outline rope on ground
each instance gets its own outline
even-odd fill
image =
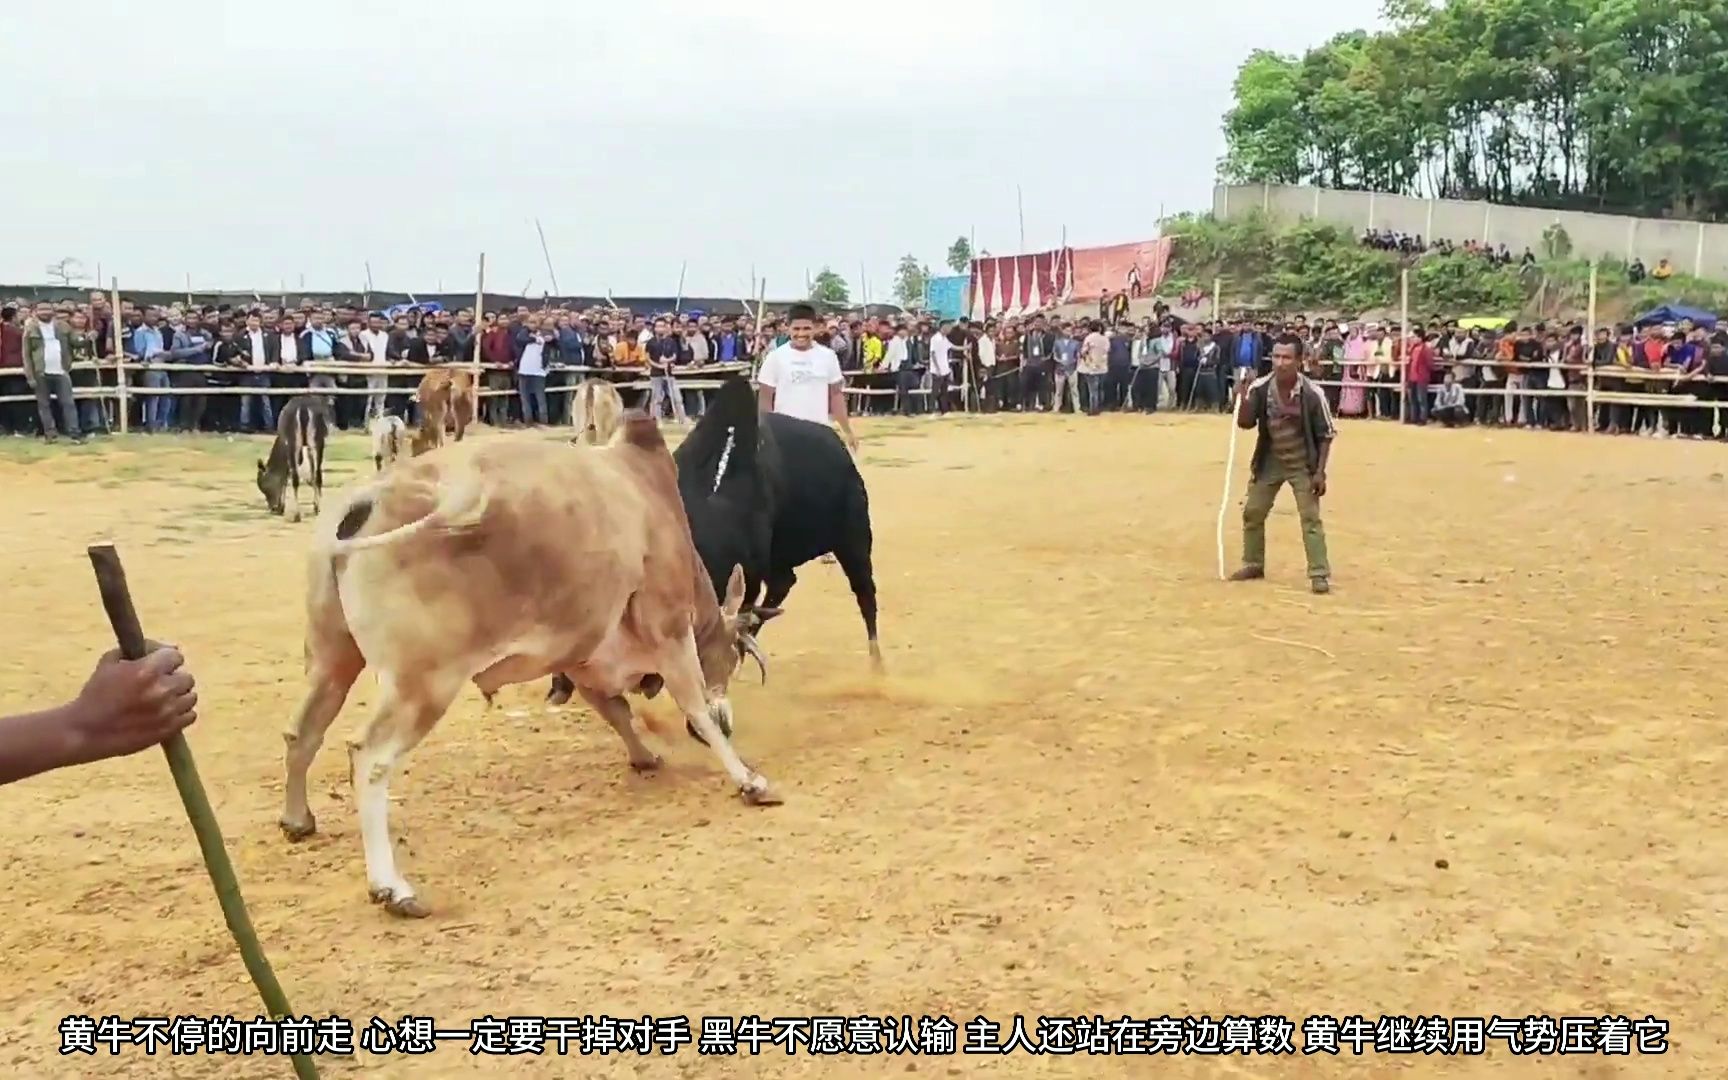
[[[1321,654],[1329,659],[1336,660],[1336,656],[1324,648],[1303,642],[1269,636],[1253,632],[1250,637],[1262,642],[1301,648]]]

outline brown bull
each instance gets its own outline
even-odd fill
[[[488,699],[501,687],[563,673],[617,732],[635,770],[650,771],[661,763],[634,731],[626,692],[661,684],[750,803],[778,802],[767,780],[740,761],[729,741],[733,725],[726,689],[745,656],[762,657],[739,618],[744,575],[734,570],[722,604],[695,552],[670,456],[653,421],[633,413],[607,445],[576,454],[561,444],[511,438],[460,444],[377,475],[320,519],[308,565],[306,662],[309,691],[287,732],[284,832],[294,840],[316,831],[306,792],[307,769],[362,669],[372,666],[381,692],[376,711],[360,740],[350,744],[350,762],[371,897],[399,916],[423,916],[428,910],[397,869],[388,829],[388,780],[395,767],[441,718],[466,683],[474,683]]]

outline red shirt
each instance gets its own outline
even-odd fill
[[[484,332],[482,336],[481,346],[482,360],[490,364],[512,365],[513,361],[509,329],[502,327],[495,327]]]
[[[0,324],[0,367],[9,368],[23,368],[23,333],[20,327],[13,323]]]
[[[1435,359],[1435,352],[1431,345],[1425,341],[1420,341],[1412,348],[1405,381],[1411,384],[1427,385],[1431,380]]]

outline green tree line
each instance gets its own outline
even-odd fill
[[[1221,168],[1228,181],[1291,183],[1548,207],[1718,220],[1728,215],[1728,0],[1387,0],[1388,31],[1343,33],[1300,57],[1257,50],[1239,69],[1225,128],[1228,149]]]

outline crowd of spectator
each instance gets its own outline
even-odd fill
[[[1363,247],[1396,253],[1410,258],[1430,253],[1447,255],[1461,253],[1478,257],[1495,266],[1507,266],[1516,262],[1522,266],[1534,265],[1537,261],[1535,253],[1527,247],[1521,256],[1514,257],[1504,243],[1497,246],[1468,239],[1460,244],[1445,238],[1425,241],[1421,234],[1409,234],[1396,231],[1370,228],[1364,232],[1360,241]]]
[[[1044,314],[974,321],[916,314],[827,316],[818,335],[850,374],[855,413],[948,414],[959,411],[1224,411],[1237,381],[1268,372],[1273,342],[1291,339],[1340,416],[1534,427],[1702,437],[1714,433],[1714,411],[1661,404],[1663,393],[1728,402],[1728,334],[1689,324],[1603,328],[1587,339],[1581,326],[1470,328],[1439,319],[1413,326],[1296,318],[1184,321],[1160,301],[1138,325],[1129,320],[1126,294],[1102,299],[1097,320]],[[749,370],[789,336],[779,317],[676,312],[647,315],[611,307],[484,312],[411,309],[395,314],[308,302],[287,309],[264,304],[148,307],[123,301],[117,313],[95,292],[86,303],[7,304],[0,312],[0,396],[0,432],[77,439],[117,428],[117,395],[75,400],[76,388],[114,387],[114,323],[129,366],[129,386],[160,392],[132,396],[131,427],[144,432],[270,432],[280,398],[263,390],[332,390],[339,425],[360,429],[376,414],[395,413],[414,423],[411,379],[387,380],[381,373],[307,371],[307,364],[340,363],[388,370],[477,361],[485,365],[484,419],[493,425],[567,423],[570,395],[559,392],[594,370],[648,383],[627,397],[679,422],[702,412],[704,375]],[[1650,406],[1604,405],[1588,418],[1581,398],[1541,391],[1579,391],[1591,366],[1602,392],[1653,390]]]

